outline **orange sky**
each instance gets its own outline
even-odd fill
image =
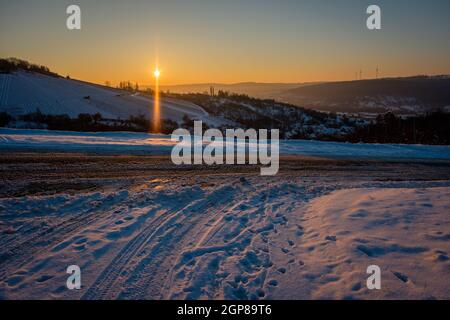
[[[376,1],[383,9],[383,27],[381,31],[369,31],[365,26],[367,4],[362,1],[350,0],[339,6],[335,1],[283,1],[277,2],[262,0],[230,1],[141,1],[137,0],[125,1],[78,1],[82,11],[82,31],[68,31],[65,26],[65,9],[67,4],[62,1],[0,0],[2,10],[0,14],[0,57],[13,56],[48,66],[60,74],[98,83],[109,81],[114,84],[127,80],[144,85],[152,84],[152,73],[157,63],[161,72],[161,85],[210,82],[229,83],[252,81],[257,82],[301,82],[355,79],[355,75],[361,68],[364,78],[373,78],[378,64],[381,76],[403,76],[421,74],[450,74],[450,46],[447,33],[450,28],[450,1]]]

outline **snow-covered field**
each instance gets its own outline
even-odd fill
[[[174,144],[169,136],[127,132],[89,133],[1,128],[0,133],[0,175],[5,179],[0,191],[0,298],[11,299],[270,299],[375,299],[380,298],[407,299],[450,298],[450,148],[446,146],[357,144],[294,140],[280,141],[281,169],[277,176],[263,178],[251,167],[174,166],[168,157]],[[77,264],[82,270],[82,290],[71,291],[66,288],[66,267]],[[382,271],[382,290],[366,289],[366,267],[378,264]]]
[[[274,296],[281,298],[298,297],[322,299],[371,299],[378,298],[401,299],[448,299],[450,295],[449,281],[450,273],[449,255],[450,251],[450,187],[439,188],[378,188],[344,189],[315,199],[296,215],[292,222],[302,226],[301,241],[296,243],[289,253],[294,257],[301,257],[304,264],[301,268],[292,268],[291,278],[300,279],[296,284],[284,277],[279,285],[285,289]],[[366,270],[369,265],[378,265],[381,269],[381,290],[370,291],[366,287]],[[283,239],[298,239],[299,234],[293,226],[290,231],[283,235]]]
[[[88,133],[56,131],[0,128],[0,149],[7,150],[19,149],[34,150],[71,151],[93,151],[99,153],[105,153],[128,154],[132,153],[145,154],[168,154],[175,143],[170,140],[170,136],[141,133],[121,132],[112,132]],[[280,142],[280,155],[303,155],[333,158],[390,159],[401,159],[418,160],[423,159],[450,160],[450,146],[444,146],[379,144],[358,144],[334,142],[326,142],[310,140],[286,140]]]
[[[257,170],[244,167],[174,167],[166,158],[135,156],[115,156],[45,153],[21,153],[1,152],[0,157],[0,174],[4,182],[0,187],[0,298],[7,299],[236,299],[405,298],[449,298],[450,260],[450,168],[448,164],[305,159],[297,157],[282,160],[280,174],[272,177],[260,177]],[[367,290],[366,285],[366,267],[375,264],[381,267],[382,290]],[[71,291],[66,288],[66,268],[70,265],[81,266],[82,289]]]

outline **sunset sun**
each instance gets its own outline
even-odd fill
[[[154,74],[154,76],[155,78],[159,78],[160,74],[160,71],[157,69],[156,69],[153,74]]]

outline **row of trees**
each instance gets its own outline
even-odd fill
[[[0,112],[0,127],[5,127],[14,119],[8,113],[4,112]]]
[[[29,123],[39,124],[50,130],[81,131],[97,132],[112,131],[152,132],[151,120],[144,115],[132,116],[128,119],[123,120],[119,119],[106,119],[99,113],[94,114],[80,113],[77,117],[73,118],[66,114],[54,115],[48,115],[44,114],[38,109],[34,112],[17,117],[17,119],[5,112],[0,112],[0,127],[6,127],[13,121],[17,120]],[[160,133],[169,134],[179,127],[178,123],[174,121],[165,119],[161,121]]]
[[[383,143],[427,144],[433,144],[450,145],[450,114],[439,112],[433,113],[423,116],[405,118],[399,117],[390,112],[383,115],[379,115],[375,121],[369,125],[358,128],[355,133],[350,136],[349,140],[354,142]]]
[[[139,91],[139,87],[138,83],[136,83],[134,84],[129,81],[121,81],[117,87],[119,89],[120,89],[132,92],[137,92]]]
[[[407,118],[398,117],[391,113],[387,113],[378,117],[373,123],[363,126],[357,127],[355,131],[344,137],[338,135],[334,139],[326,136],[326,140],[374,143],[406,143],[450,145],[450,114],[442,113],[435,113],[424,116]],[[109,119],[104,119],[100,113],[92,114],[81,113],[76,118],[72,118],[66,114],[56,115],[46,115],[38,111],[21,116],[16,119],[5,112],[0,112],[0,127],[5,127],[15,120],[45,125],[49,130],[88,131],[125,131],[152,132],[151,120],[144,115],[132,116],[127,120]],[[161,133],[169,134],[181,126],[188,129],[192,129],[194,120],[185,115],[181,124],[170,120],[161,120]],[[295,137],[308,139],[308,135]]]
[[[26,71],[35,72],[56,77],[60,76],[56,73],[51,71],[48,67],[27,62],[27,61],[15,58],[8,58],[6,59],[0,59],[0,73],[10,73],[21,69]]]

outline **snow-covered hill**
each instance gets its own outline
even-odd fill
[[[10,74],[0,74],[0,112],[6,112],[11,115],[16,116],[34,112],[38,109],[44,114],[66,114],[74,118],[81,113],[94,114],[100,112],[104,118],[115,119],[127,119],[131,116],[145,115],[150,116],[153,112],[153,99],[112,88],[105,87],[85,82],[58,77],[54,77],[36,73],[23,71],[18,71]],[[161,105],[161,115],[163,119],[168,119],[180,122],[185,114],[192,118],[200,119],[207,123],[215,124],[219,121],[213,119],[200,107],[192,103],[175,99],[163,99]]]

